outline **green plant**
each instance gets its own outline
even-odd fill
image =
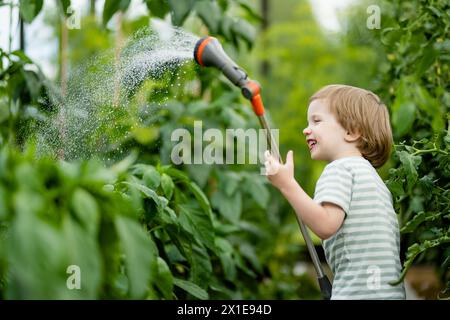
[[[0,291],[3,298],[22,299],[57,299],[78,298],[91,299],[99,297],[144,297],[148,292],[147,283],[156,262],[156,249],[152,241],[136,221],[138,208],[120,194],[105,185],[112,183],[122,174],[116,168],[107,169],[95,161],[79,163],[56,162],[51,159],[36,159],[32,147],[24,154],[4,146],[0,153],[2,171],[0,187],[2,197],[0,218],[2,229],[2,238],[0,258],[2,286]],[[69,290],[66,284],[67,275],[66,271],[70,265],[77,265],[81,271],[81,290]],[[123,264],[127,266],[126,273],[129,281],[124,280]]]
[[[1,247],[0,254],[0,293],[5,298],[21,299],[126,298],[176,299],[189,298],[207,299],[210,295],[232,298],[242,297],[240,290],[230,290],[224,281],[236,281],[243,273],[252,278],[262,270],[250,244],[232,245],[227,236],[240,230],[232,225],[219,222],[211,209],[208,199],[198,186],[182,172],[169,166],[156,167],[142,164],[133,164],[135,157],[131,156],[107,169],[94,160],[72,163],[47,159],[36,159],[31,147],[25,154],[4,147],[0,153],[0,200]],[[73,264],[81,269],[81,290],[69,290],[66,285],[68,269]]]
[[[0,49],[0,143],[10,142],[16,144],[21,145],[26,141],[30,134],[42,120],[47,118],[51,114],[52,110],[45,102],[47,95],[47,91],[45,86],[46,80],[41,71],[22,51],[18,50],[8,53],[1,48]]]
[[[448,39],[448,33],[450,29],[450,6],[445,0],[408,2],[397,1],[379,3],[386,8],[389,8],[386,23],[379,35],[386,54],[385,68],[379,91],[391,107],[394,136],[397,143],[394,155],[394,166],[389,173],[388,185],[394,196],[395,207],[401,223],[402,245],[407,248],[402,279],[415,260],[430,263],[436,267],[444,285],[443,295],[447,297],[450,289],[450,222],[450,204],[449,189],[450,165],[449,148],[450,144],[449,125],[450,114],[449,71],[450,43]]]
[[[34,67],[30,59],[18,52],[8,54],[2,51],[2,85],[12,90],[3,90],[2,103],[14,100],[31,108],[42,107],[44,118],[37,118],[21,140],[11,138],[24,128],[22,122],[5,133],[0,156],[3,171],[0,177],[0,223],[1,227],[0,270],[0,294],[2,298],[77,299],[95,299],[142,298],[159,299],[256,298],[265,293],[269,299],[273,291],[264,289],[260,282],[274,277],[265,266],[271,259],[274,243],[270,236],[277,227],[266,211],[271,195],[256,166],[180,166],[176,168],[167,166],[171,148],[170,135],[173,129],[182,126],[192,130],[193,120],[203,120],[205,128],[256,127],[257,123],[250,109],[237,92],[230,93],[230,85],[216,76],[213,71],[195,69],[190,65],[185,78],[177,79],[176,74],[167,74],[161,83],[153,79],[138,84],[126,112],[120,108],[115,109],[112,121],[117,125],[101,127],[101,134],[115,143],[113,148],[100,151],[110,157],[109,167],[93,159],[67,162],[55,159],[55,153],[39,158],[34,150],[38,124],[57,111],[58,105],[46,98],[44,78],[39,91],[30,102],[27,97],[34,88],[25,86],[25,90],[14,96],[13,91],[21,89],[14,80],[12,71],[17,70],[27,75],[26,70]],[[250,43],[253,29],[246,19],[232,19],[227,10],[240,9],[255,22],[258,18],[246,1],[190,1],[184,6],[172,0],[159,8],[158,1],[146,1],[152,16],[164,16],[171,9],[174,24],[181,25],[194,5],[199,18],[196,23],[203,21],[213,34],[222,38],[229,47],[238,50],[241,42]],[[180,83],[166,94],[179,97],[150,115],[142,111],[143,107],[160,101],[164,85]],[[20,2],[23,19],[29,24],[40,11],[40,2]],[[70,274],[67,268],[74,265],[81,269],[81,290],[70,290],[66,285]],[[118,7],[111,1],[105,1],[103,28],[117,10],[125,11],[130,1],[122,1]],[[197,81],[200,90],[191,94],[179,94],[189,81]],[[132,35],[141,20],[124,23],[124,29]],[[98,107],[98,117],[113,106]],[[64,10],[70,1],[61,1]],[[299,278],[300,282],[310,283],[309,279]],[[94,135],[90,138],[95,143],[99,137]],[[95,22],[84,27],[96,28]],[[72,31],[71,38],[76,37],[76,31]],[[83,59],[75,54],[72,59]]]

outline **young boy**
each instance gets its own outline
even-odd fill
[[[267,150],[265,166],[269,181],[282,192],[297,214],[309,228],[323,240],[323,247],[327,261],[334,275],[331,299],[405,299],[404,283],[393,287],[390,282],[398,279],[401,271],[399,233],[398,221],[392,203],[392,196],[375,169],[383,165],[388,159],[392,143],[392,135],[387,108],[374,93],[363,89],[344,85],[330,85],[321,89],[311,97],[308,109],[308,127],[303,131],[313,159],[329,161],[316,185],[314,199],[308,196],[294,178],[293,151],[288,151],[286,164],[281,164]]]

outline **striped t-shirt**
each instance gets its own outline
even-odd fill
[[[314,201],[318,203],[329,202],[340,206],[345,213],[345,219],[339,230],[331,237],[322,242],[327,261],[334,275],[331,299],[405,299],[405,293],[403,283],[393,287],[390,282],[398,279],[401,272],[399,230],[397,217],[393,207],[391,194],[372,165],[365,158],[356,156],[343,158],[333,161],[326,166],[316,185]]]

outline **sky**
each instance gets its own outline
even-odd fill
[[[58,48],[58,44],[52,33],[52,29],[44,24],[43,19],[44,17],[43,10],[55,10],[55,1],[44,0],[44,8],[32,23],[26,27],[26,48],[27,46],[26,54],[40,66],[46,76],[50,78],[55,78],[56,74],[56,69],[52,61],[52,57],[56,56]],[[336,13],[357,0],[308,0],[312,6],[314,15],[324,29],[330,32],[338,32],[340,28],[339,22]],[[0,47],[7,51],[9,46],[10,12],[9,6],[0,6]],[[133,0],[129,9],[126,14],[132,17],[137,15],[145,9],[145,5],[139,0]],[[11,23],[15,40],[12,44],[12,50],[18,49],[18,35],[17,9],[14,9]],[[88,5],[87,0],[72,0],[71,3],[75,10],[79,10],[83,15],[88,9]],[[104,4],[104,0],[97,0],[96,9],[99,17]],[[9,0],[17,3],[19,0]]]
[[[327,30],[332,32],[336,32],[340,30],[340,25],[337,16],[337,12],[356,2],[356,0],[309,0],[312,7],[314,16],[319,22],[323,28]]]

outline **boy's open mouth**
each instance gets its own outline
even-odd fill
[[[310,150],[314,149],[313,148],[317,143],[317,141],[313,139],[307,139],[307,143],[309,147]]]

